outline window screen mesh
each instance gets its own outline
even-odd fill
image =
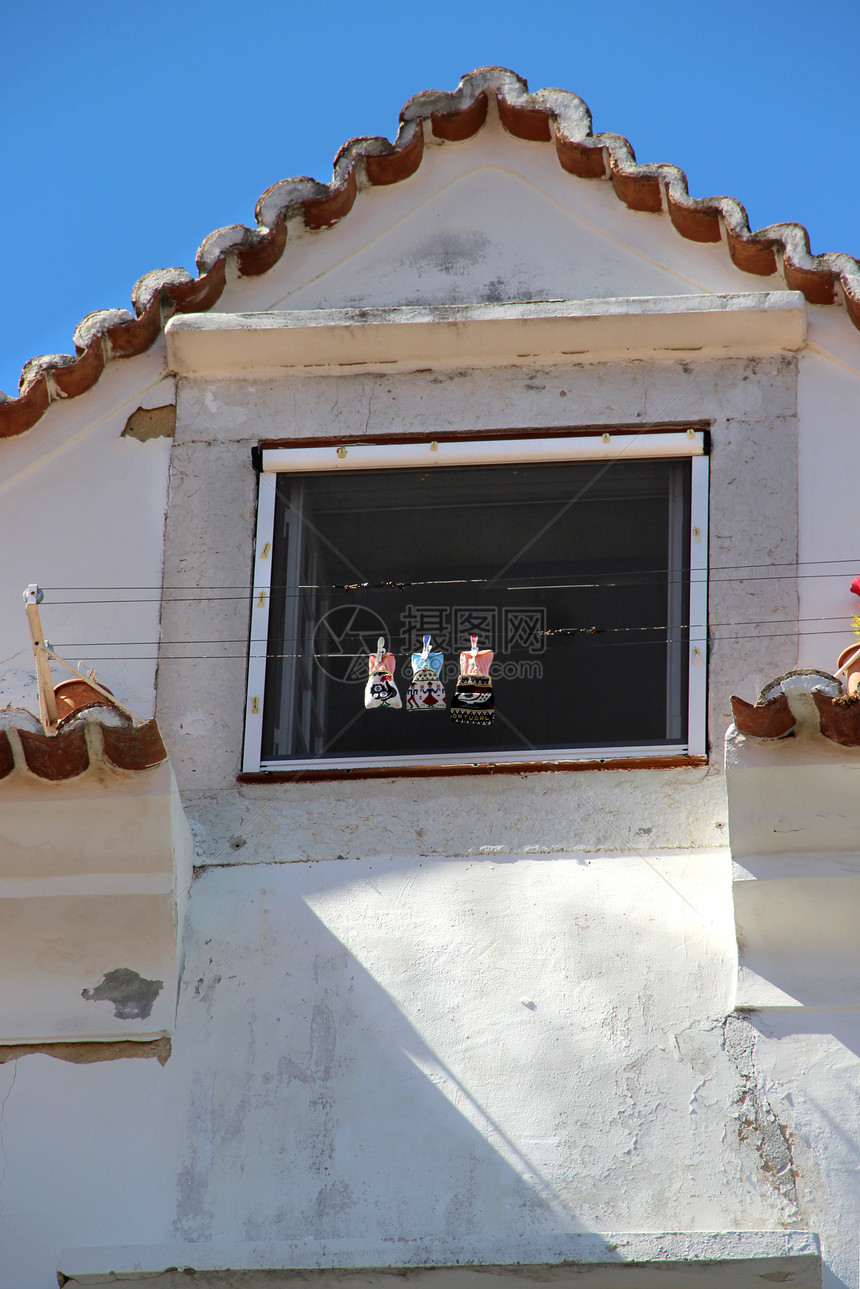
[[[370,471],[278,476],[263,752],[264,761],[346,756],[379,758],[432,753],[554,750],[678,743],[685,731],[688,600],[690,462],[581,463]],[[454,684],[459,653],[477,632],[480,646],[494,649],[495,722],[487,727],[455,726],[445,713],[363,710],[367,657],[381,634],[397,657],[396,680],[405,695],[411,653],[419,649],[424,631],[446,655],[445,681]],[[376,588],[375,583],[404,583],[403,589]],[[346,591],[338,587],[366,582],[369,588]]]

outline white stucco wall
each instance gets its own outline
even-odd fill
[[[856,1264],[858,1023],[854,1013],[770,1015],[753,1022],[727,1015],[735,967],[727,854],[644,854],[341,861],[208,869],[193,886],[184,978],[173,1054],[164,1069],[152,1060],[79,1067],[36,1055],[0,1069],[4,1179],[0,1186],[1,1284],[49,1289],[62,1247],[281,1241],[301,1265],[377,1265],[458,1260],[464,1250],[491,1262],[542,1257],[569,1232],[809,1228],[823,1233],[831,1283],[854,1283]]]
[[[53,404],[34,430],[0,443],[0,493],[4,554],[0,569],[0,707],[20,701],[21,672],[33,673],[33,653],[21,594],[33,581],[46,589],[41,613],[43,627],[54,649],[74,665],[95,666],[98,678],[143,719],[153,715],[160,616],[164,522],[171,440],[161,437],[144,442],[121,434],[129,416],[140,406],[155,407],[175,401],[174,382],[165,378],[163,340],[145,358],[110,365],[94,389],[66,404]],[[71,676],[54,664],[55,683]]]
[[[860,515],[857,504],[857,442],[860,401],[860,334],[825,307],[811,308],[809,345],[800,358],[798,376],[798,470],[802,483],[799,513],[799,616],[801,620],[800,665],[834,669],[839,652],[854,639],[849,620],[858,610],[858,601],[848,590],[860,567]]]

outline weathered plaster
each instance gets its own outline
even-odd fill
[[[389,857],[393,855],[442,856],[551,854],[571,851],[706,850],[727,845],[725,791],[721,777],[704,769],[654,770],[595,773],[523,774],[485,777],[318,783],[243,786],[238,791],[186,792],[187,807],[196,839],[197,863],[247,863],[320,859]]]
[[[163,1067],[171,1055],[171,1038],[164,1036],[153,1040],[118,1040],[111,1042],[65,1042],[33,1044],[0,1045],[0,1064],[17,1060],[21,1057],[42,1054],[75,1064],[91,1064],[97,1062],[144,1058],[156,1058]]]
[[[680,856],[662,860],[555,856],[551,859],[313,863],[256,869],[207,870],[195,886],[196,921],[183,990],[187,1042],[219,1045],[217,1067],[204,1057],[188,1093],[189,1136],[178,1196],[177,1237],[200,1240],[221,1229],[228,1175],[250,1167],[282,1177],[261,1209],[258,1199],[232,1225],[232,1235],[354,1239],[376,1229],[383,1238],[414,1232],[436,1242],[435,1258],[450,1240],[474,1231],[594,1229],[594,1222],[654,1225],[654,1197],[618,1180],[656,1149],[665,1130],[685,1137],[676,1179],[663,1178],[664,1198],[680,1219],[691,1201],[682,1199],[690,1162],[725,1127],[716,1088],[722,1078],[734,1089],[734,1069],[723,1059],[721,1023],[708,1020],[680,1039],[704,1066],[698,1074],[663,1035],[689,1027],[688,994],[697,994],[696,1015],[719,1017],[726,1006],[733,958],[720,865]],[[234,945],[254,943],[259,969],[283,979],[283,987],[245,1007],[247,968],[224,952],[222,918],[231,924]],[[706,1184],[724,1224],[749,1228],[773,1206],[752,1204],[740,1222],[730,1213],[733,1164]],[[264,1125],[274,1096],[283,1123],[296,1125],[292,1161],[282,1160]],[[686,1102],[706,1068],[717,1082],[712,1088],[695,1137]],[[363,1161],[384,1160],[381,1184],[397,1201],[385,1203]],[[653,1078],[662,1082],[662,1111],[656,1116],[643,1087]],[[586,1141],[593,1132],[613,1145],[590,1161]],[[652,1005],[661,1011],[659,1027],[640,1047]],[[671,988],[650,990],[649,978],[669,968]],[[616,920],[626,927],[625,946],[605,934]],[[541,1085],[523,1100],[522,1085],[539,1068]],[[257,1055],[249,1067],[242,1053],[250,1043]],[[421,1159],[420,1179],[411,1169],[416,1153]],[[707,963],[693,946],[708,944]],[[206,1142],[217,1143],[217,1168]],[[360,1115],[348,1110],[358,1094]]]
[[[164,987],[163,980],[148,980],[132,969],[125,967],[113,969],[105,974],[100,982],[92,988],[84,988],[80,996],[87,1001],[98,1002],[107,1001],[113,1004],[115,1019],[148,1019],[152,1012],[154,1003]]]
[[[163,437],[172,438],[175,432],[176,414],[175,402],[167,405],[149,409],[140,407],[129,417],[122,432],[124,436],[132,437],[144,442],[154,438]]]
[[[712,432],[709,574],[709,730],[714,754],[720,733],[731,721],[730,693],[757,694],[769,680],[796,665],[798,642],[798,597],[796,576],[798,484],[797,461],[797,420],[793,413],[755,417],[738,416],[714,422]],[[769,411],[771,389],[777,382],[762,371],[758,388]],[[782,379],[793,386],[794,363],[787,363]]]
[[[674,361],[514,367],[492,370],[417,371],[394,375],[309,375],[300,373],[248,381],[180,381],[176,443],[230,440],[242,444],[273,437],[303,437],[390,432],[429,434],[443,426],[465,430],[487,427],[506,429],[536,427],[681,423],[706,417],[752,421],[796,415],[795,359],[790,356],[740,360],[686,358]]]
[[[163,644],[159,655],[158,706],[160,728],[183,767],[183,791],[202,777],[207,786],[214,772],[220,784],[234,786],[244,710],[250,604],[249,575],[253,560],[253,534],[257,479],[251,467],[250,446],[220,442],[215,436],[204,444],[175,444],[171,460],[171,479],[166,541],[162,633]]]
[[[360,861],[207,870],[194,885],[178,1035],[165,1075],[179,1115],[173,1231],[142,1226],[141,1240],[297,1240],[335,1241],[328,1257],[342,1265],[395,1265],[404,1261],[403,1240],[419,1240],[408,1258],[439,1265],[480,1236],[487,1261],[520,1260],[524,1241],[536,1247],[580,1231],[653,1229],[748,1230],[817,1225],[822,1217],[807,1193],[805,1145],[796,1143],[792,1112],[761,1080],[756,1048],[763,1040],[744,1020],[724,1025],[735,956],[725,857],[552,856],[552,858]],[[787,1194],[782,1169],[779,1123],[793,1137],[794,1188]]]
[[[0,1221],[29,1222],[26,1247],[15,1241],[0,1273],[3,1287],[50,1284],[61,1247],[152,1246],[187,1243],[294,1241],[291,1265],[439,1265],[475,1252],[494,1263],[564,1252],[578,1232],[821,1230],[830,1284],[854,1283],[857,1229],[843,1218],[858,1203],[860,1025],[855,1012],[725,1021],[735,968],[727,856],[634,855],[356,861],[205,869],[193,886],[177,1034],[167,1066],[140,1060],[80,1068],[35,1055],[0,1087],[6,1183],[0,1185]],[[31,1123],[40,1115],[39,1168],[33,1169]],[[71,1155],[76,1159],[73,1195],[62,1162]]]

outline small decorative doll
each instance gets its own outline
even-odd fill
[[[431,710],[446,710],[446,699],[444,686],[440,678],[444,660],[443,652],[430,652],[431,637],[424,634],[422,653],[412,655],[413,677],[408,688],[406,698],[406,711]]]
[[[494,655],[492,650],[478,650],[478,636],[471,635],[471,650],[460,654],[460,671],[451,704],[451,718],[457,724],[490,724],[494,719],[494,699],[491,679],[489,673]]]
[[[369,676],[365,689],[365,705],[366,709],[385,708],[402,708],[402,701],[394,679],[395,659],[392,653],[385,653],[385,637],[379,637],[376,652],[369,655]]]

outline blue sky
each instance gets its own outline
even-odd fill
[[[814,251],[841,250],[860,255],[860,180],[857,161],[860,91],[849,53],[856,34],[856,0],[809,4],[785,0],[778,6],[698,5],[671,0],[634,3],[621,0],[440,5],[269,2],[246,5],[152,0],[142,7],[101,0],[31,0],[0,17],[4,70],[0,91],[0,388],[14,394],[22,364],[38,352],[71,352],[73,327],[91,309],[129,306],[131,286],[152,268],[181,264],[194,272],[195,248],[212,229],[231,223],[252,223],[255,200],[274,181],[302,173],[328,181],[335,152],[348,137],[365,134],[395,135],[401,103],[423,88],[454,89],[461,74],[479,65],[502,64],[527,78],[531,89],[556,85],[577,92],[590,105],[596,130],[614,130],[629,137],[640,161],[671,161],[685,168],[693,195],[731,194],[745,203],[754,227],[791,219],[808,226]]]

